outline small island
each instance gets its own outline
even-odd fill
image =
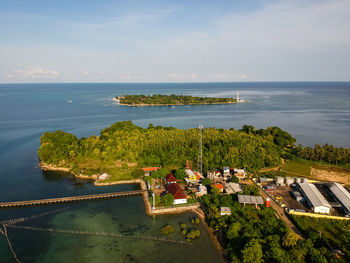
[[[149,95],[128,95],[118,96],[112,100],[121,105],[132,106],[166,106],[189,105],[193,105],[216,104],[231,104],[235,103],[246,102],[246,100],[239,99],[239,93],[237,93],[237,97],[233,98],[205,97],[199,97],[184,95],[174,95],[176,94],[168,95],[157,94]]]

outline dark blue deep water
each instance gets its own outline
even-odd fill
[[[138,186],[124,185],[98,188],[89,183],[78,181],[56,173],[42,173],[37,166],[38,160],[36,152],[41,134],[46,131],[62,130],[73,133],[80,137],[99,133],[100,129],[122,120],[132,120],[136,124],[145,127],[150,123],[181,128],[197,127],[199,125],[238,129],[245,124],[253,125],[257,128],[265,128],[269,126],[278,126],[292,134],[297,139],[297,143],[308,145],[330,143],[337,146],[350,147],[350,83],[346,82],[266,83],[203,83],[163,84],[108,84],[104,83],[76,84],[0,84],[0,201],[33,199],[103,192],[129,190]],[[154,262],[156,258],[160,262],[175,262],[188,260],[190,262],[221,262],[219,255],[204,229],[201,238],[190,248],[147,241],[133,241],[109,239],[96,237],[84,237],[25,231],[10,229],[9,234],[15,250],[22,262]],[[140,197],[94,202],[75,203],[64,212],[28,222],[27,224],[51,226],[73,229],[84,229],[100,231],[142,233],[158,235],[160,227],[167,222],[178,223],[187,221],[191,214],[150,218],[144,213],[143,202]],[[126,107],[113,104],[110,99],[115,96],[125,94],[181,94],[199,96],[236,96],[236,91],[240,91],[240,98],[249,99],[249,103],[222,105],[180,106],[172,107]],[[55,209],[53,206],[32,208],[0,210],[0,220],[13,217],[30,215]],[[0,237],[0,262],[12,262],[13,258],[4,239]],[[175,255],[182,255],[178,257],[168,257],[169,248]]]

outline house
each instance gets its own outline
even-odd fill
[[[242,188],[238,183],[234,183],[230,182],[224,184],[225,192],[229,194],[240,193],[238,192],[243,192]]]
[[[205,186],[201,184],[199,184],[196,188],[197,192],[196,193],[197,196],[202,196],[207,194],[207,190],[206,186]]]
[[[174,205],[178,204],[182,204],[187,203],[187,199],[185,194],[183,192],[179,185],[176,183],[171,183],[166,186],[167,192],[172,194],[174,197]]]
[[[160,169],[160,167],[146,167],[142,168],[143,172],[144,170],[145,176],[149,176],[152,171],[158,171],[156,170]]]
[[[198,182],[201,178],[199,174],[192,171],[193,170],[187,169],[186,168],[185,172],[188,177],[188,181],[191,182]]]
[[[234,168],[233,171],[234,171],[234,175],[240,179],[244,179],[246,177],[246,173],[244,169],[240,169]]]
[[[223,185],[219,183],[214,183],[216,184],[211,184],[212,189],[213,187],[217,188],[220,192],[221,194],[224,190],[224,186]]]
[[[213,181],[217,179],[221,176],[221,172],[219,171],[209,172],[208,170],[207,176],[209,179]]]
[[[230,207],[220,207],[220,214],[221,216],[226,215],[231,215],[231,211]]]
[[[166,183],[169,184],[176,183],[177,181],[173,174],[172,173],[168,173],[165,178],[166,179]]]
[[[104,173],[98,177],[98,180],[101,181],[109,179],[109,178],[112,176],[106,173]]]
[[[223,176],[226,177],[230,176],[230,168],[228,167],[223,167]]]

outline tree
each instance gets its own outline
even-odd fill
[[[201,182],[201,184],[207,186],[212,184],[212,180],[211,182],[210,178],[204,178]]]
[[[174,174],[177,180],[184,180],[186,176],[186,173],[184,169],[179,169],[175,171],[175,174]]]
[[[230,178],[230,182],[235,183],[239,183],[239,178],[234,175],[233,175],[231,179]]]
[[[161,228],[161,232],[163,235],[167,235],[173,233],[174,233],[174,227],[172,225],[168,224],[169,225],[166,225]]]
[[[152,177],[156,179],[159,178],[165,178],[165,176],[170,172],[167,169],[163,168],[159,169],[157,171],[153,171],[151,174]]]
[[[226,234],[228,239],[234,239],[239,236],[239,233],[241,229],[241,224],[240,222],[236,222],[232,224],[231,224]]]
[[[262,253],[262,248],[260,244],[256,239],[252,239],[250,242],[245,245],[243,250],[241,251],[242,255],[243,263],[258,263],[262,262],[263,252]]]
[[[164,195],[162,199],[163,202],[165,206],[169,206],[173,205],[174,201],[174,197],[171,193],[167,193],[169,194]]]
[[[297,234],[290,230],[288,230],[282,240],[282,242],[283,246],[288,247],[292,247],[296,245],[299,239]]]
[[[259,187],[257,185],[253,184],[249,185],[244,185],[243,188],[243,194],[246,195],[252,195],[256,196],[259,195]]]

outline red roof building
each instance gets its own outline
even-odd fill
[[[167,183],[168,184],[172,184],[177,182],[177,181],[173,174],[172,173],[168,173],[170,174],[167,174],[165,178]]]
[[[161,168],[159,167],[145,167],[141,169],[145,172],[145,176],[149,176],[151,172],[156,171]]]
[[[186,199],[186,195],[185,195],[180,187],[177,183],[171,183],[166,186],[167,192],[172,194],[173,195],[175,200],[180,199]]]
[[[161,168],[159,167],[146,167],[142,168],[143,171],[148,172],[156,171]]]
[[[217,187],[215,188],[219,189],[220,192],[223,192],[224,188],[225,187],[221,184],[217,183],[215,184],[211,184],[211,187]]]

